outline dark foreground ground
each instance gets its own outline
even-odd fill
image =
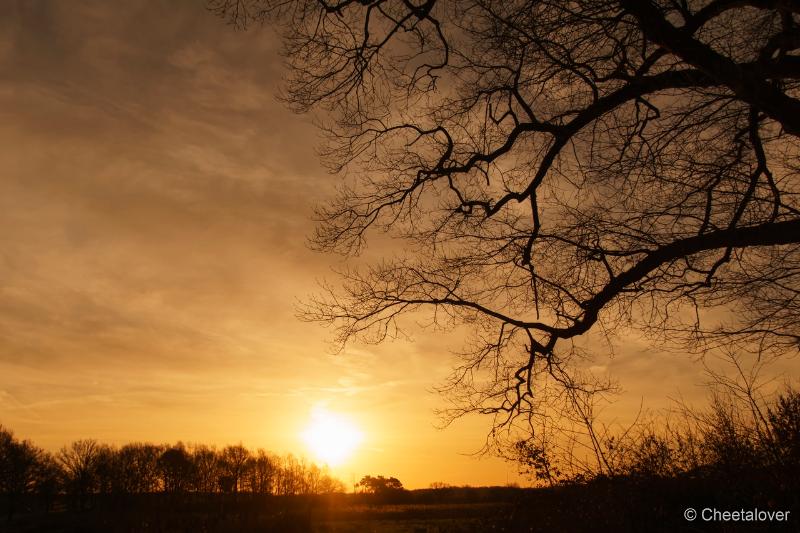
[[[10,521],[0,520],[0,532],[118,533],[141,533],[316,532],[456,533],[467,532],[572,532],[595,531],[631,532],[760,531],[800,531],[800,495],[772,486],[746,494],[714,484],[672,479],[639,481],[598,480],[588,484],[541,489],[491,488],[460,488],[408,491],[380,498],[363,495],[300,496],[286,497],[239,495],[169,495],[159,494],[96,497],[85,503],[86,509],[79,512],[74,501],[56,501],[50,512],[33,511],[33,504]],[[759,510],[771,512],[789,511],[788,520],[753,521],[686,519],[684,514],[689,506],[701,514],[705,508],[721,511]]]

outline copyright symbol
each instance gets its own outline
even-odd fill
[[[696,519],[697,515],[697,511],[693,508],[686,508],[684,512],[684,518],[688,521],[693,521]]]

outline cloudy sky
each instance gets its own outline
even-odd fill
[[[514,479],[515,468],[496,460],[469,457],[484,443],[488,420],[470,419],[440,431],[433,410],[441,401],[431,390],[447,376],[457,342],[419,332],[414,342],[395,342],[380,347],[356,346],[332,356],[327,329],[295,320],[294,307],[340,260],[307,250],[311,208],[328,197],[337,179],[320,168],[315,153],[319,138],[310,118],[291,114],[274,99],[283,72],[275,40],[268,28],[234,31],[205,10],[202,1],[48,2],[22,0],[5,4],[0,33],[0,424],[52,451],[73,439],[92,437],[112,444],[133,441],[231,443],[304,454],[301,433],[316,406],[348,416],[365,434],[360,451],[337,471],[346,481],[367,474],[395,475],[409,487],[423,487],[432,482],[502,484]],[[669,397],[696,398],[702,378],[695,363],[632,340],[623,343],[615,357],[604,362],[627,391],[616,407],[624,415],[646,396],[650,407]]]

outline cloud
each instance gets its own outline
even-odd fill
[[[26,408],[55,417],[69,409],[89,411],[101,403],[115,403],[122,409],[163,398],[177,416],[183,398],[218,397],[240,388],[261,386],[242,375],[269,372],[279,377],[291,372],[292,362],[307,357],[293,339],[303,335],[319,353],[322,334],[308,335],[294,319],[293,299],[326,265],[304,248],[311,202],[327,189],[313,153],[313,128],[282,108],[272,95],[281,70],[270,32],[234,32],[195,3],[135,2],[121,6],[98,2],[75,4],[27,2],[15,4],[0,23],[0,68],[7,73],[0,87],[0,237],[5,245],[0,253],[0,364],[10,365],[0,378],[0,387]],[[213,383],[227,382],[218,395]]]

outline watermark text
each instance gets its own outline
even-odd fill
[[[788,522],[791,511],[777,510],[764,510],[756,508],[750,509],[722,510],[708,507],[697,510],[691,507],[684,510],[684,518],[688,521],[693,521],[697,519],[707,522]]]

